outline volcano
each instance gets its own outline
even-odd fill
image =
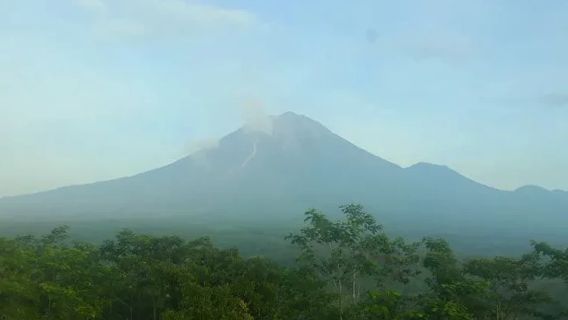
[[[404,168],[385,160],[354,145],[308,117],[289,112],[269,119],[270,125],[260,131],[247,125],[222,138],[217,146],[196,152],[166,166],[128,177],[82,185],[65,187],[40,193],[0,199],[0,215],[14,218],[53,217],[138,217],[180,215],[195,217],[216,217],[222,220],[259,220],[269,222],[296,221],[305,209],[313,207],[331,211],[342,203],[362,203],[368,210],[377,214],[380,221],[402,230],[410,229],[428,233],[443,232],[466,233],[473,230],[487,233],[507,231],[528,236],[548,234],[568,229],[568,193],[529,186],[513,191],[499,190],[476,182],[445,166],[423,163]]]

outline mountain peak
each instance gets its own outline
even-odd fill
[[[427,174],[438,175],[446,175],[444,176],[453,175],[457,175],[461,176],[459,173],[445,165],[442,165],[425,162],[419,162],[406,168],[409,172],[419,172]]]
[[[324,127],[322,124],[315,120],[307,116],[290,111],[288,111],[274,117],[274,122],[289,123],[294,123],[298,124],[301,123],[305,125],[314,125],[322,127]]]
[[[329,134],[332,132],[320,123],[304,115],[302,115],[289,111],[273,118],[273,135],[287,135],[302,136],[306,135],[313,136],[320,136]]]
[[[441,170],[451,170],[448,166],[430,163],[428,162],[419,162],[407,168],[410,169],[422,169]]]
[[[526,186],[522,186],[516,189],[515,192],[524,193],[546,193],[550,191],[540,186],[534,185],[524,185]]]
[[[277,116],[279,118],[301,118],[306,116],[299,114],[292,111],[287,111]]]

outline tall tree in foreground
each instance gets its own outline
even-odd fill
[[[336,296],[340,319],[342,319],[347,306],[359,303],[361,295],[363,281],[375,283],[371,286],[384,287],[385,281],[394,279],[405,282],[416,272],[414,266],[418,260],[416,253],[416,246],[407,244],[401,239],[391,240],[383,231],[382,226],[377,223],[373,216],[366,212],[361,205],[351,204],[340,207],[344,216],[343,220],[331,221],[322,213],[314,209],[307,211],[305,221],[307,225],[296,234],[289,234],[288,239],[302,250],[298,261],[301,265],[317,274],[333,288]]]

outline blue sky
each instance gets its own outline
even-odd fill
[[[114,0],[20,0],[0,2],[0,195],[10,195],[128,175],[163,165],[214,141],[244,123],[251,108],[257,113],[276,114],[289,110],[308,115],[354,143],[403,167],[422,161],[445,164],[478,181],[504,189],[513,189],[529,183],[568,190],[568,1],[460,1],[440,0],[418,1],[270,1]]]

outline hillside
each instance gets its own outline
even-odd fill
[[[495,232],[530,239],[534,237],[559,235],[568,227],[568,194],[561,191],[550,191],[530,185],[514,191],[503,191],[483,185],[467,178],[447,167],[425,163],[403,168],[361,149],[335,134],[319,123],[304,116],[289,112],[273,118],[269,127],[258,130],[246,126],[222,138],[217,147],[196,152],[169,165],[133,176],[85,185],[71,186],[35,194],[0,199],[0,216],[27,219],[31,217],[50,218],[75,218],[80,219],[132,217],[136,218],[179,215],[201,218],[237,221],[287,222],[296,221],[306,208],[314,207],[331,211],[340,204],[350,202],[360,203],[379,215],[379,220],[404,233],[433,233],[466,234],[470,231],[483,235]]]

